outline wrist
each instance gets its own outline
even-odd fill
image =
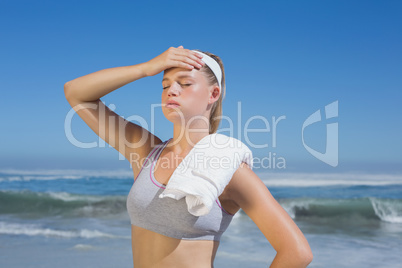
[[[145,63],[141,63],[137,65],[140,71],[141,77],[145,77],[152,76],[149,63],[147,62],[143,62]]]

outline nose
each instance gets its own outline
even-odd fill
[[[168,91],[168,96],[173,96],[171,95],[177,96],[180,92],[180,85],[176,82],[174,82],[169,86]]]

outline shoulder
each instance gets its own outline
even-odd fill
[[[242,209],[246,209],[251,206],[255,202],[259,202],[259,198],[265,198],[268,193],[269,193],[267,188],[260,178],[258,176],[252,169],[248,163],[242,162],[239,167],[234,173],[229,183],[226,188],[227,196]]]
[[[289,226],[292,221],[287,213],[271,194],[267,187],[257,174],[255,174],[247,164],[242,163],[236,171],[227,187],[228,187],[227,191],[230,199],[252,219],[260,229],[264,229],[266,233],[270,233],[276,225],[277,224],[284,226]]]
[[[134,174],[138,174],[142,167],[141,165],[144,163],[146,158],[150,156],[151,153],[159,148],[165,144],[167,140],[166,141],[162,141],[161,139],[154,135],[150,135],[147,139],[143,139],[143,141],[141,141],[131,142],[132,147],[129,153],[129,161],[131,166],[132,166]]]

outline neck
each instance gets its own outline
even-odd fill
[[[203,138],[209,135],[209,124],[207,127],[193,126],[190,128],[184,128],[178,124],[174,126],[173,136],[172,140],[168,143],[171,151],[178,155],[183,154],[187,154],[195,145],[198,142]]]

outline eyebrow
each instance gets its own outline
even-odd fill
[[[189,75],[180,75],[182,76],[178,76],[178,79],[186,78],[190,78],[194,79],[194,77]],[[167,80],[171,80],[168,78],[164,78],[162,81],[162,82]]]

